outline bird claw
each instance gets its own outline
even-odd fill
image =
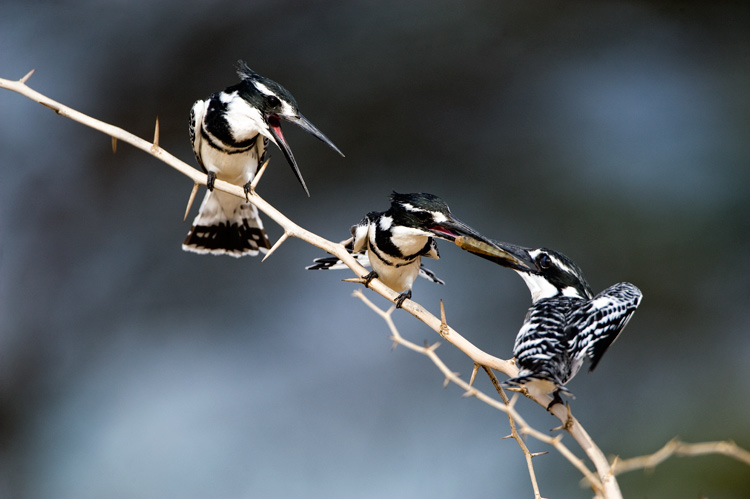
[[[409,291],[400,294],[395,300],[396,308],[402,308],[403,303],[406,299],[410,299],[412,294],[410,289]]]
[[[207,188],[209,191],[213,191],[216,178],[216,173],[210,170],[207,174],[207,179],[206,184]]]
[[[551,411],[551,409],[554,405],[558,404],[562,404],[564,403],[561,397],[560,396],[560,390],[556,390],[553,395],[553,399],[552,400],[548,405],[546,409],[548,410],[546,411]]]
[[[243,186],[244,194],[245,192],[246,201],[249,202],[249,194],[254,192],[254,188],[253,183],[254,182],[250,181]]]
[[[366,275],[361,277],[364,281],[363,284],[368,288],[372,280],[378,278],[378,275],[376,271],[372,271]]]

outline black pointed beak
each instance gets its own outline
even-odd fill
[[[465,237],[460,237],[455,240],[456,244],[463,249],[500,265],[519,271],[533,273],[537,273],[538,269],[527,249],[514,245],[490,240],[485,238]]]
[[[471,227],[457,219],[450,217],[446,221],[440,222],[435,222],[432,226],[426,229],[439,238],[455,242],[458,238],[462,238],[490,244],[491,242]]]
[[[277,115],[269,115],[267,119],[271,133],[275,140],[277,146],[281,149],[297,178],[300,183],[309,197],[309,191],[298,167],[292,152],[284,137],[281,127],[280,120],[282,118],[299,126],[304,130],[318,138],[342,156],[344,156],[338,148],[321,132],[301,114],[293,117]]]
[[[341,156],[345,157],[343,153],[330,140],[308,120],[299,113],[296,117],[280,116],[284,119],[299,126],[301,128],[314,136],[326,144]]]

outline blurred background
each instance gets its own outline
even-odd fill
[[[157,115],[164,149],[195,165],[186,130],[191,103],[238,81],[233,68],[238,58],[293,92],[303,113],[346,153],[344,159],[293,125],[284,129],[313,197],[307,198],[277,149],[258,193],[300,225],[330,239],[340,241],[367,211],[387,209],[389,192],[430,192],[445,198],[456,216],[490,237],[532,247],[549,246],[565,253],[583,267],[595,292],[619,281],[634,282],[646,297],[633,320],[593,374],[582,371],[570,384],[573,411],[606,454],[627,457],[653,452],[676,435],[687,441],[732,440],[750,449],[749,247],[750,243],[750,9],[745,2],[608,1],[450,1],[46,2],[7,0],[0,7],[0,78],[17,79],[36,68],[28,85],[56,100],[150,140]],[[288,241],[268,260],[190,255],[179,248],[198,207],[181,220],[192,183],[178,172],[124,143],[113,155],[108,137],[67,119],[13,92],[0,93],[0,498],[233,498],[532,497],[522,452],[508,439],[507,417],[449,387],[428,359],[392,345],[386,325],[352,295],[351,273],[303,270],[322,251],[296,240]],[[531,300],[518,276],[442,242],[441,260],[426,262],[448,285],[417,281],[413,298],[435,314],[443,298],[450,324],[479,347],[506,359]],[[671,458],[652,473],[634,472],[619,478],[625,497],[748,497],[750,468],[724,457]],[[534,461],[545,497],[590,497],[573,466],[553,452]],[[395,316],[402,335],[417,343],[437,341],[438,335],[401,310]],[[559,422],[525,399],[518,406],[532,425],[545,432]],[[437,351],[456,372],[471,374],[469,359],[445,344]],[[282,232],[265,216],[272,241]],[[530,439],[531,451],[548,449]],[[482,375],[478,387],[492,390]],[[383,308],[389,303],[368,291]]]

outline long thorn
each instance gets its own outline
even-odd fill
[[[154,137],[151,149],[155,151],[160,148],[159,147],[159,119],[157,115],[155,125]]]
[[[284,233],[272,247],[268,251],[261,261],[262,262],[264,262],[267,258],[271,256],[276,249],[289,237],[289,233],[285,232]]]
[[[471,377],[469,382],[469,386],[473,386],[473,383],[475,380],[476,375],[480,366],[479,365],[475,363],[473,369]]]
[[[117,138],[113,136],[111,137],[112,143],[112,148],[113,154],[116,154],[117,150]]]
[[[258,183],[270,161],[270,157],[264,161],[264,162],[258,170],[255,175],[250,185],[250,189],[252,193],[253,192],[257,186]]]
[[[183,221],[185,221],[187,217],[196,196],[196,194],[201,184],[195,183],[191,192],[187,205],[184,215]]]
[[[28,79],[34,74],[35,70],[36,69],[33,69],[30,71],[23,77],[19,80],[22,84],[25,84]]]
[[[358,277],[354,277],[356,278],[348,278],[342,279],[342,282],[346,282],[360,284],[364,284],[366,280],[364,278]]]

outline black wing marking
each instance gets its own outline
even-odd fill
[[[571,348],[574,358],[581,359],[588,356],[591,361],[590,371],[594,370],[604,354],[626,326],[642,299],[642,293],[637,287],[629,283],[619,283],[606,289],[571,314],[569,321],[570,327],[575,327],[577,333],[573,338]]]

